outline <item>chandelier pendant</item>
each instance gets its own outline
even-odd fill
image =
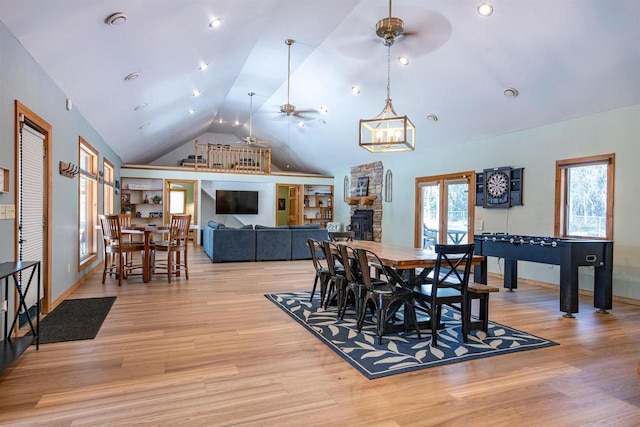
[[[387,66],[388,75],[387,82],[387,96],[384,108],[376,117],[369,119],[361,119],[359,123],[359,146],[371,152],[394,152],[413,151],[415,147],[415,127],[407,116],[399,116],[393,106],[390,94],[390,49],[396,38],[403,33],[403,23],[400,19],[391,17],[391,0],[389,0],[389,17],[378,22],[377,29],[377,35],[382,38],[388,49]]]

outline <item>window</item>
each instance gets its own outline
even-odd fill
[[[103,214],[114,214],[114,167],[107,159],[103,159],[103,175],[104,179],[103,184]]]
[[[614,166],[615,154],[608,154],[596,156],[556,161],[556,176],[555,235],[561,237],[613,239]]]
[[[97,234],[96,228],[97,224],[97,175],[98,153],[80,136],[79,141],[79,222],[78,226],[79,234],[79,269],[93,261],[97,256],[97,244],[96,240]]]
[[[186,214],[186,190],[179,190],[171,189],[170,192],[170,205],[169,214]]]

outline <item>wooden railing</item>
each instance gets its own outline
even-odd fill
[[[217,172],[226,172],[256,174],[271,174],[271,148],[259,148],[206,143],[199,143],[196,139],[195,144],[195,156],[194,163],[183,163],[182,167],[192,167],[198,170]]]

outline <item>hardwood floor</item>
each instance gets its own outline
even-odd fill
[[[333,426],[520,425],[569,426],[600,425],[628,426],[640,424],[640,307],[615,301],[610,315],[596,314],[589,297],[581,297],[580,311],[573,320],[560,316],[557,289],[524,281],[517,292],[491,294],[490,319],[559,342],[559,346],[458,363],[370,381],[264,297],[263,293],[310,289],[314,275],[311,261],[231,263],[212,264],[199,247],[190,251],[190,280],[182,278],[169,283],[163,275],[146,285],[137,277],[119,287],[113,278],[102,286],[100,273],[94,274],[71,298],[118,296],[96,339],[43,345],[37,353],[33,347],[0,376],[0,426],[152,425],[157,426]],[[498,278],[491,278],[492,285],[501,286]]]

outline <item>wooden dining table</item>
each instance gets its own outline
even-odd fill
[[[143,273],[142,272],[143,282],[147,283],[151,280],[152,274],[153,261],[151,251],[152,234],[164,234],[169,232],[169,228],[165,226],[143,225],[138,226],[130,226],[121,228],[121,234],[138,235],[143,235],[144,237]]]
[[[369,250],[375,253],[384,264],[385,269],[393,279],[403,286],[411,288],[422,281],[427,274],[436,266],[437,255],[433,249],[416,248],[383,243],[374,241],[352,240],[354,241],[338,242],[353,248],[357,248]],[[472,265],[482,265],[486,268],[486,257],[473,254]],[[487,277],[485,275],[481,277],[474,277],[474,281],[478,283],[487,284]]]

